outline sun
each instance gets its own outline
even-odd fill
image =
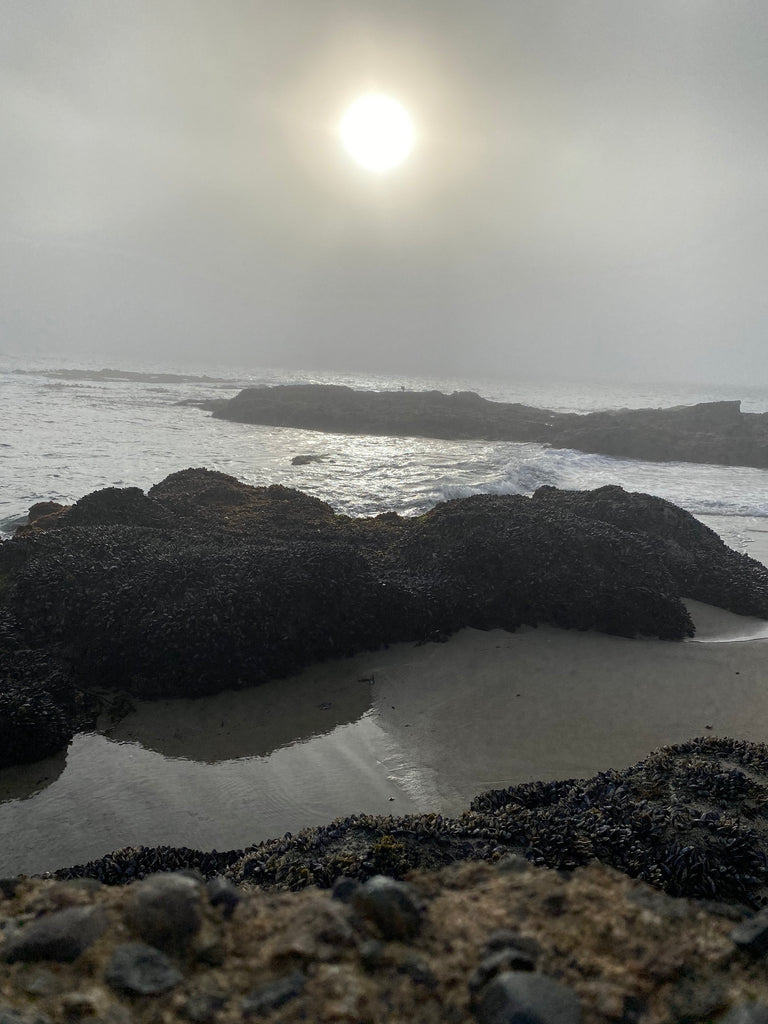
[[[359,97],[345,112],[339,125],[339,133],[344,147],[351,157],[365,169],[380,173],[388,171],[401,164],[409,155],[413,147],[415,134],[412,120],[405,108],[396,100],[385,94],[371,93]]]

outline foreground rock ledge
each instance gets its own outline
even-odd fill
[[[116,1022],[203,1021],[226,1024],[247,1019],[385,1022],[393,1020],[490,1024],[509,1019],[522,1000],[532,1020],[597,1024],[602,1022],[760,1024],[768,1012],[768,911],[756,909],[766,895],[768,745],[708,737],[660,750],[625,771],[602,773],[590,780],[532,784],[481,794],[459,819],[352,817],[228,855],[164,848],[117,851],[95,863],[58,872],[58,879],[0,880],[0,1016],[16,1024],[54,1024],[88,1017]],[[627,874],[649,879],[696,900],[669,896]],[[134,885],[107,887],[97,879]],[[532,862],[560,867],[557,873]]]
[[[768,413],[741,413],[740,401],[722,401],[667,408],[610,410],[585,414],[561,413],[518,404],[489,401],[472,392],[389,392],[357,391],[346,386],[308,384],[247,388],[231,399],[218,399],[196,404],[212,411],[215,417],[240,422],[292,427],[347,434],[363,434],[545,443],[558,448],[572,448],[586,452],[656,461],[678,461],[768,467]]]
[[[294,895],[241,891],[233,908],[211,900],[211,891],[199,882],[193,897],[198,928],[173,949],[149,945],[133,908],[133,888],[79,887],[70,883],[22,880],[0,902],[0,925],[6,933],[32,920],[40,931],[65,908],[86,907],[108,919],[108,924],[75,960],[1,963],[7,939],[0,939],[0,1017],[16,1024],[54,1024],[84,1019],[142,1024],[198,1020],[226,1024],[244,1020],[368,1022],[417,1021],[421,1024],[466,1024],[518,1018],[490,1016],[491,1008],[532,997],[538,1014],[524,1019],[592,1024],[614,1021],[665,1024],[687,1021],[757,1022],[768,1003],[768,960],[733,939],[744,917],[743,910],[670,898],[601,865],[591,865],[567,875],[544,870],[513,858],[491,865],[469,864],[410,875],[402,891],[419,911],[419,928],[396,939],[347,891],[344,900],[314,888]]]
[[[105,705],[117,713],[114,692],[148,699],[200,695],[288,676],[316,662],[398,642],[441,639],[464,627],[513,629],[538,623],[624,635],[679,639],[693,634],[693,625],[680,597],[691,598],[742,614],[768,618],[768,569],[726,547],[714,532],[668,501],[610,486],[578,493],[543,486],[532,497],[483,495],[442,503],[420,517],[404,518],[392,513],[361,520],[335,514],[329,504],[284,486],[251,487],[221,473],[194,468],[173,474],[149,490],[108,488],[88,495],[71,507],[39,517],[0,548],[0,766],[43,757],[59,749]]]

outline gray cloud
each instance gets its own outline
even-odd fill
[[[410,372],[540,374],[746,381],[768,371],[764,286],[768,240],[768,111],[768,9],[760,3],[707,0],[568,0],[404,3],[400,0],[166,1],[106,5],[97,0],[0,0],[0,139],[0,323],[6,351],[47,350],[61,357],[222,359],[244,364]],[[393,92],[413,111],[419,141],[410,162],[383,179],[356,169],[339,147],[334,127],[346,103],[370,87]]]

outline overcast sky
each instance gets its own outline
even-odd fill
[[[748,383],[768,377],[768,6],[762,0],[219,0],[0,0],[0,352],[51,352],[62,365],[88,355],[108,365],[141,361],[419,373]],[[418,137],[411,158],[386,176],[364,171],[341,149],[336,128],[343,111],[359,94],[372,90],[389,93],[409,108]]]

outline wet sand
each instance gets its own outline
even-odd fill
[[[86,860],[122,846],[168,844],[221,849],[234,848],[354,812],[395,813],[432,810],[455,814],[482,790],[538,779],[581,777],[631,764],[656,747],[701,735],[727,735],[768,742],[768,624],[690,603],[699,631],[695,642],[636,640],[543,627],[515,632],[465,630],[444,644],[403,645],[310,669],[294,679],[217,697],[141,704],[108,735],[90,734],[75,738],[64,766],[53,761],[48,779],[45,764],[0,773],[0,874],[31,873]]]

